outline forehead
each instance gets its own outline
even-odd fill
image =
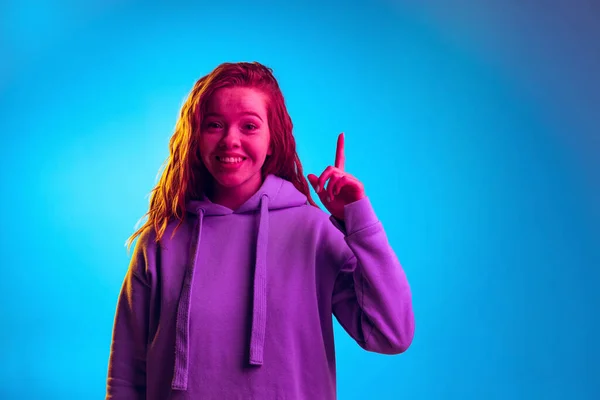
[[[227,113],[236,112],[251,111],[262,114],[266,113],[266,101],[265,96],[259,89],[240,87],[234,87],[230,88],[221,88],[214,92],[208,100],[207,105],[207,112]]]

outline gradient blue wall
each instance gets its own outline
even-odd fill
[[[415,340],[408,353],[393,357],[366,353],[337,327],[339,399],[599,399],[598,290],[600,259],[600,80],[600,6],[592,1],[534,2],[503,1],[473,2],[414,1],[344,2],[297,2],[284,6],[259,2],[230,2],[222,6],[175,1],[171,6],[128,1],[14,1],[2,2],[0,10],[0,108],[2,209],[1,342],[0,399],[86,399],[103,398],[115,302],[130,258],[123,244],[144,212],[182,101],[196,80],[223,61],[260,61],[273,68],[284,90],[306,172],[319,173],[333,161],[337,133],[346,131],[347,169],[363,181],[413,286],[417,327]]]

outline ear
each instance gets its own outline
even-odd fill
[[[273,145],[272,140],[269,145],[268,151],[267,152],[267,156],[271,156],[273,152]]]

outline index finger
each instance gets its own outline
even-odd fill
[[[335,163],[335,167],[341,170],[344,170],[345,157],[344,152],[344,134],[343,132],[338,136],[337,145]]]

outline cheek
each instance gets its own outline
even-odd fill
[[[199,144],[199,152],[200,156],[202,159],[202,161],[206,162],[210,156],[212,152],[213,148],[213,146],[211,142],[206,140],[201,140]]]
[[[266,147],[262,145],[258,146],[255,146],[252,151],[252,155],[255,159],[259,160],[263,160],[268,155],[269,151],[268,147]]]
[[[261,138],[261,139],[259,143],[257,143],[257,149],[262,157],[266,157],[271,151],[271,147],[270,134],[269,136],[268,134]]]

